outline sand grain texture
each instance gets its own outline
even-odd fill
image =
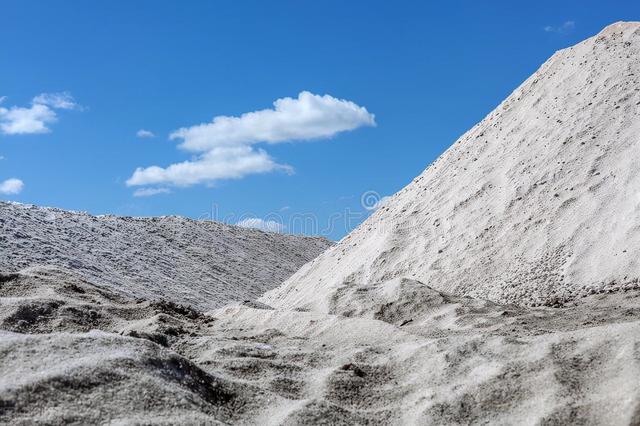
[[[640,153],[640,29],[638,23],[616,23],[582,43],[556,53],[479,124],[473,127],[416,179],[392,197],[388,203],[343,240],[290,278],[286,285],[268,293],[263,302],[274,306],[329,311],[332,294],[344,286],[363,286],[399,277],[413,278],[444,292],[524,305],[559,304],[587,294],[639,287],[640,271],[640,173],[637,164]]]
[[[16,272],[28,267],[52,265],[72,270],[95,283],[134,297],[149,299],[160,297],[179,303],[188,304],[203,309],[211,309],[233,300],[253,299],[279,284],[308,261],[314,258],[331,244],[326,239],[265,232],[228,225],[213,221],[197,221],[180,217],[141,218],[110,216],[94,216],[87,214],[20,204],[0,202],[0,272]]]
[[[236,283],[234,295],[213,285],[220,276],[202,272],[201,257],[178,258],[180,267],[163,283],[162,256],[148,252],[178,253],[202,238],[200,225],[187,221],[158,224],[152,220],[75,218],[62,223],[82,223],[82,231],[60,230],[41,223],[44,210],[2,205],[5,223],[17,224],[8,250],[1,253],[0,296],[0,424],[279,424],[384,425],[407,424],[640,425],[640,270],[639,173],[635,163],[640,156],[640,23],[617,23],[575,47],[558,52],[480,124],[467,133],[421,175],[355,231],[259,299],[228,303],[237,293],[253,295],[274,286],[262,280],[256,288],[247,262],[228,268],[227,283]],[[100,248],[107,242],[134,257],[136,264],[120,258],[111,269],[73,246]],[[239,232],[228,240],[227,255],[265,248],[265,235],[250,236]],[[112,234],[83,236],[88,223],[98,228],[113,223]],[[297,238],[301,253],[311,253],[325,243]],[[165,243],[150,238],[160,232],[166,240],[165,228],[186,233]],[[268,256],[272,268],[280,257]],[[296,263],[286,254],[283,265]]]
[[[133,300],[92,284],[70,271],[49,267],[3,276],[0,292],[0,423],[93,424],[456,424],[482,423],[507,424],[634,424],[640,421],[640,381],[640,291],[589,296],[578,305],[561,308],[524,308],[440,293],[415,281],[403,280],[388,283],[394,292],[374,290],[362,298],[359,313],[338,301],[340,315],[258,308],[235,304],[205,314],[173,303]]]

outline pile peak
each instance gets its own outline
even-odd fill
[[[618,21],[605,27],[599,34],[603,34],[612,32],[634,30],[640,28],[640,21]]]
[[[522,305],[557,305],[595,292],[622,291],[640,286],[640,170],[637,166],[640,148],[640,23],[621,22],[610,25],[597,35],[554,55],[492,112],[453,144],[444,154],[356,230],[262,299],[266,303],[281,307],[331,311],[331,299],[346,287],[364,287],[398,278],[411,278],[440,291]]]

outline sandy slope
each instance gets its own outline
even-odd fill
[[[464,135],[420,176],[391,198],[390,202],[343,240],[290,278],[286,285],[268,293],[263,302],[282,308],[303,307],[329,312],[331,296],[345,286],[364,286],[398,277],[411,277],[445,292],[525,305],[556,304],[598,291],[638,288],[640,275],[640,195],[640,173],[636,163],[640,157],[640,23],[616,23],[578,45],[556,53],[480,123]]]
[[[68,423],[83,424],[111,421],[128,423],[132,422],[195,423],[210,423],[215,419],[224,422],[239,414],[240,407],[251,402],[252,392],[244,386],[211,376],[167,347],[187,336],[196,335],[207,329],[212,320],[188,307],[160,301],[150,302],[130,299],[89,283],[73,273],[57,268],[32,268],[25,272],[0,276],[0,322],[2,331],[0,337],[0,422],[32,424],[35,420],[50,424]]]
[[[143,218],[108,216],[95,216],[56,209],[0,202],[0,272],[15,272],[27,267],[42,265],[54,265],[71,269],[96,283],[135,297],[150,298],[160,297],[179,303],[187,303],[202,309],[211,309],[232,300],[253,299],[282,282],[302,265],[315,257],[331,244],[325,239],[264,232],[207,221],[196,221],[179,217]]]
[[[186,263],[168,287],[153,281],[154,297],[167,296],[169,301],[132,298],[140,295],[140,284],[111,276],[112,269],[89,272],[95,261],[76,250],[86,267],[78,268],[64,252],[93,239],[78,231],[31,234],[3,253],[15,273],[0,275],[0,423],[145,424],[488,424],[563,425],[640,424],[640,290],[637,285],[638,233],[635,160],[638,156],[638,129],[640,24],[616,24],[576,47],[558,53],[481,124],[475,127],[390,203],[356,231],[258,301],[231,304],[205,313],[172,302],[176,295],[206,288],[206,280],[184,288],[182,274],[192,274]],[[149,261],[150,270],[159,271],[154,258],[138,242],[134,251],[118,242],[133,240],[118,233],[109,244]],[[152,228],[135,234],[133,228],[146,226],[151,219],[130,225],[123,218],[111,232],[134,232],[134,241],[149,241]],[[166,242],[170,249],[190,244],[199,225],[189,222],[187,238]],[[3,216],[33,231],[41,216]],[[22,260],[46,257],[56,266],[22,268]],[[154,250],[167,250],[162,242],[153,243]],[[86,219],[93,224],[116,219]],[[145,278],[145,270],[129,276]],[[102,235],[92,247],[103,246]]]
[[[590,296],[577,305],[563,308],[522,308],[444,294],[411,280],[399,280],[365,294],[357,296],[359,312],[353,312],[354,298],[347,293],[335,303],[340,315],[268,309],[237,305],[215,310],[206,315],[176,304],[132,300],[92,284],[69,271],[48,267],[0,277],[0,414],[0,423],[95,424],[212,424],[216,422],[242,424],[462,424],[490,422],[496,424],[635,424],[640,421],[640,291]]]

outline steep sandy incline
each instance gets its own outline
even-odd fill
[[[268,293],[262,300],[271,306],[331,311],[334,297],[346,288],[365,286],[399,277],[414,278],[433,288],[450,293],[524,305],[559,304],[585,294],[638,287],[640,272],[640,87],[640,23],[617,23],[574,47],[559,51],[481,122],[464,135],[414,181],[392,197],[391,201],[342,241],[296,273],[283,286]]]
[[[202,309],[211,309],[232,300],[253,299],[282,282],[304,264],[325,250],[330,244],[328,240],[264,232],[207,221],[196,221],[179,217],[141,218],[106,216],[99,217],[55,209],[0,202],[0,272],[14,272],[34,266],[51,265],[67,268],[96,284],[108,287],[125,295],[147,299],[162,298],[178,303],[186,303]]]

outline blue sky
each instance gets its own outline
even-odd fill
[[[491,1],[406,2],[372,1],[118,1],[104,2],[5,0],[0,3],[0,152],[0,198],[101,214],[140,215],[180,215],[256,225],[270,219],[285,225],[288,232],[322,233],[337,240],[371,212],[361,206],[361,195],[371,190],[384,197],[402,188],[469,128],[477,123],[554,52],[592,35],[616,20],[640,20],[640,3],[631,1]],[[187,162],[187,170],[167,171],[168,165]]]

